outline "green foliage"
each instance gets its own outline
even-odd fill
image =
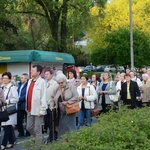
[[[71,150],[92,150],[101,150],[99,149],[105,150],[109,149],[114,150],[146,150],[150,149],[150,133],[149,131],[150,127],[149,108],[144,108],[140,109],[136,109],[132,110],[124,109],[118,112],[119,113],[111,112],[108,114],[102,115],[98,118],[99,122],[98,123],[91,126],[92,127],[81,128],[79,131],[70,133],[71,134],[66,134],[61,140],[53,144],[49,144],[46,149],[49,150],[49,149],[54,150],[66,149]]]
[[[129,65],[130,67],[130,33],[128,29],[122,28],[118,28],[120,29],[110,32],[109,32],[105,35],[104,40],[105,46],[102,47],[104,48],[98,48],[93,52],[92,57],[92,62],[97,60],[98,64],[110,64],[125,65]],[[142,32],[138,30],[134,30],[133,33],[133,42],[134,56],[135,66],[148,65],[150,62],[149,58],[150,52],[150,42],[148,37]],[[96,59],[96,60],[93,59],[97,58]]]

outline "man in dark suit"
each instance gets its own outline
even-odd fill
[[[137,102],[137,100],[140,96],[140,92],[138,87],[137,82],[131,80],[130,74],[125,74],[125,78],[126,82],[123,83],[121,87],[121,93],[120,91],[121,99],[122,101],[123,99],[124,104],[129,106],[127,107],[132,109],[135,108],[136,108],[138,107]]]
[[[17,125],[18,131],[19,133],[18,138],[23,137],[25,136],[24,131],[23,122],[24,118],[25,120],[27,115],[25,108],[26,102],[26,96],[27,82],[29,78],[28,74],[24,73],[23,73],[21,77],[21,82],[19,84],[18,88],[17,92],[18,90],[19,99],[18,103],[17,118]],[[29,135],[29,132],[27,131],[26,130],[26,136],[30,136]]]

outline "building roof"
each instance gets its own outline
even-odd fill
[[[37,50],[18,50],[16,51],[0,51],[0,63],[5,63],[5,62],[9,63],[14,62],[50,62],[54,63],[71,64],[75,64],[75,62],[74,57],[70,54],[66,53],[52,52]]]

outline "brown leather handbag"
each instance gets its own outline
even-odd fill
[[[94,109],[89,109],[91,110],[91,116],[94,117],[99,115],[100,114],[100,110],[98,106],[98,100],[96,100],[96,107]],[[90,86],[89,88],[89,96],[90,94]],[[90,108],[91,108],[91,101],[90,103]]]
[[[97,105],[94,109],[91,109],[91,113],[92,117],[98,116],[100,112],[100,110]]]
[[[66,114],[69,114],[67,115],[71,114],[76,113],[80,111],[79,102],[76,102],[71,104],[67,103],[65,106]]]
[[[69,104],[68,102],[65,106],[66,114],[68,115],[79,112],[80,110],[79,103],[77,100],[76,102]],[[62,96],[62,101],[64,101],[62,91],[60,88],[61,98]]]

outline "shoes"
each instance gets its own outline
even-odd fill
[[[17,137],[17,138],[21,138],[25,136],[23,134],[19,134]]]
[[[30,137],[30,134],[28,133],[26,133],[25,137]]]
[[[15,141],[14,144],[15,146],[17,143],[17,141]]]
[[[5,146],[1,145],[1,150],[5,150]]]
[[[13,148],[14,145],[13,144],[9,144],[5,147],[8,149]]]

